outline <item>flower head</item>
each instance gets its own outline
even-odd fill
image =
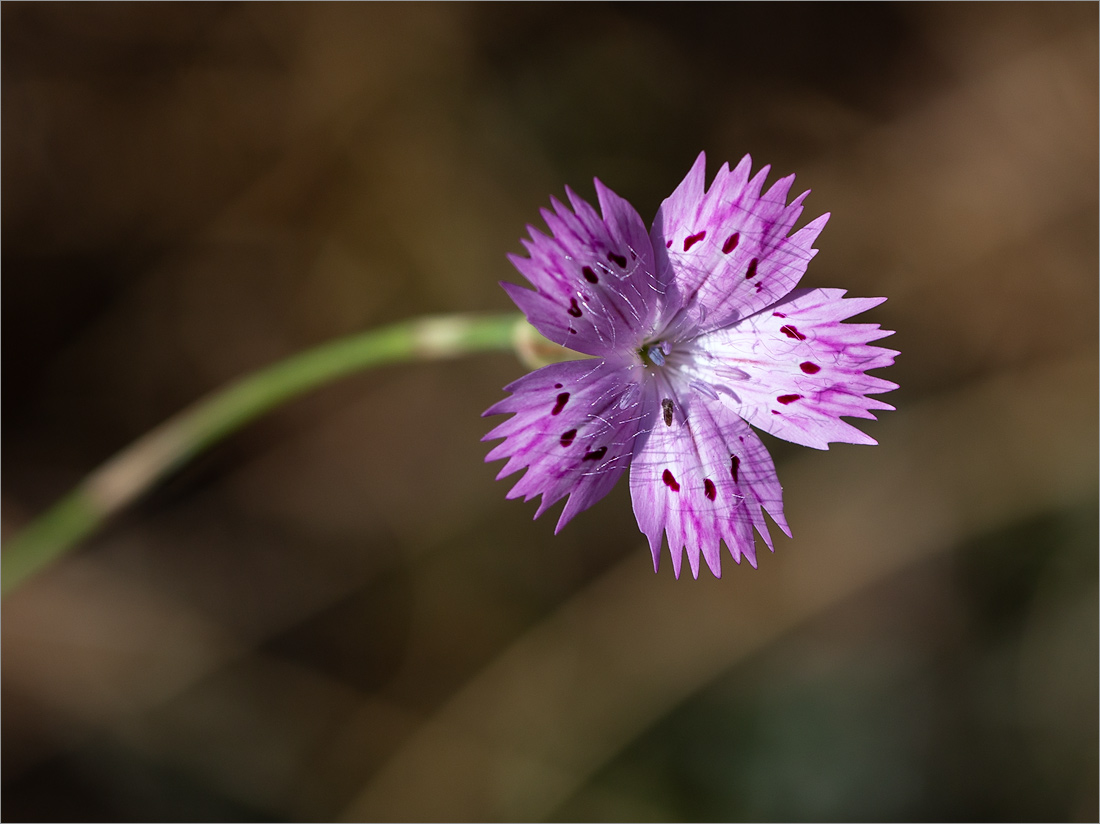
[[[698,577],[700,555],[719,577],[721,541],[739,564],[743,556],[756,567],[753,529],[772,547],[763,509],[789,537],[778,478],[771,457],[751,426],[793,442],[824,450],[830,442],[875,444],[873,439],[842,420],[841,416],[875,419],[871,410],[893,408],[867,396],[896,389],[896,385],[865,372],[892,364],[896,352],[868,344],[892,333],[873,325],[841,322],[879,304],[884,298],[850,299],[840,289],[795,289],[816,249],[810,248],[828,219],[826,213],[791,234],[808,191],[786,203],[793,176],[783,178],[762,193],[769,166],[752,176],[748,155],[732,171],[724,164],[707,191],[704,154],[661,207],[649,232],[634,207],[595,180],[601,214],[567,188],[571,208],[552,198],[553,211],[541,210],[551,237],[529,226],[528,257],[509,258],[534,289],[502,284],[533,326],[548,339],[592,358],[548,365],[505,387],[512,394],[484,414],[514,413],[484,438],[505,440],[490,451],[486,460],[508,459],[498,479],[527,468],[507,497],[542,497],[536,516],[568,495],[555,531],[605,495],[629,466],[634,511],[658,569],[663,535],[667,537],[677,577],[685,549],[693,576]]]

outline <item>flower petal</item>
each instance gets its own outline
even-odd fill
[[[737,564],[743,555],[756,567],[754,526],[770,549],[772,543],[761,508],[765,508],[785,534],[791,535],[783,515],[781,489],[771,457],[753,429],[722,404],[690,390],[677,392],[667,381],[657,377],[645,384],[645,405],[647,414],[631,466],[630,483],[634,509],[640,528],[648,537],[656,571],[659,563],[663,535],[667,535],[674,571],[679,576],[684,548],[694,577],[698,578],[700,554],[716,577],[721,576],[720,541],[724,541]]]
[[[880,304],[885,298],[845,299],[841,289],[795,290],[783,300],[727,329],[710,332],[693,341],[697,377],[714,385],[730,407],[751,424],[778,437],[810,447],[826,449],[830,442],[874,444],[874,439],[839,418],[843,416],[876,419],[871,410],[893,410],[893,406],[867,396],[897,389],[895,383],[865,374],[869,370],[892,365],[896,351],[867,344],[892,334],[875,324],[849,324],[840,322]],[[733,365],[745,376],[737,382],[724,379]]]
[[[487,410],[484,415],[515,413],[513,417],[493,429],[482,440],[506,439],[491,450],[485,460],[509,459],[496,478],[500,479],[527,467],[527,471],[508,494],[507,498],[542,496],[535,518],[564,496],[570,496],[554,532],[560,531],[571,518],[606,495],[629,464],[639,423],[640,388],[629,365],[613,366],[601,360],[582,360],[549,365],[524,377],[505,388],[513,394]]]
[[[571,190],[565,190],[574,211],[552,198],[553,211],[544,209],[541,213],[553,236],[548,236],[529,226],[531,240],[522,242],[531,257],[509,256],[510,260],[535,288],[535,292],[507,282],[502,285],[531,322],[546,338],[574,350],[596,356],[635,347],[654,324],[657,306],[654,288],[656,267],[648,233],[636,210],[597,180],[595,185],[604,217]]]
[[[788,205],[786,201],[794,176],[783,178],[761,195],[761,188],[770,168],[766,166],[750,179],[751,159],[747,154],[732,172],[726,163],[719,170],[709,190],[705,191],[705,155],[701,153],[686,178],[659,209],[650,235],[657,255],[661,282],[669,282],[665,320],[674,336],[684,329],[703,331],[727,326],[762,309],[786,295],[799,282],[816,250],[810,248],[828,219],[827,213],[788,237],[802,210],[802,201],[810,192],[803,192]]]

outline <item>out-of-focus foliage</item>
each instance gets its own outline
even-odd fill
[[[806,216],[833,212],[805,283],[891,299],[868,318],[896,331],[895,412],[865,427],[882,445],[806,452],[772,440],[794,533],[753,570],[728,564],[721,582],[655,576],[624,485],[554,538],[552,516],[530,524],[535,505],[507,501],[479,440],[490,425],[478,417],[525,368],[504,355],[384,371],[346,381],[285,409],[215,449],[3,605],[3,818],[12,820],[301,819],[1097,819],[1097,8],[1095,4],[868,5],[4,4],[0,9],[3,181],[3,532],[9,536],[115,450],[221,382],[326,339],[421,313],[511,308],[498,283],[536,210],[568,184],[590,198],[595,174],[650,217],[702,148],[713,167],[747,153],[812,189]]]

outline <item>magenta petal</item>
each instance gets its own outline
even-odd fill
[[[869,370],[892,365],[896,351],[867,344],[892,334],[875,324],[841,323],[845,319],[878,305],[885,299],[845,299],[840,289],[795,290],[784,300],[734,326],[702,335],[692,344],[717,363],[735,362],[746,375],[742,381],[726,382],[734,397],[726,400],[739,415],[753,425],[782,439],[824,450],[830,442],[874,444],[874,439],[842,420],[841,416],[875,419],[871,410],[891,410],[893,406],[867,396],[895,390],[896,384],[865,373]]]
[[[648,539],[657,569],[663,536],[667,535],[674,571],[679,576],[682,554],[686,551],[693,577],[698,577],[700,555],[716,577],[721,577],[720,542],[724,542],[737,563],[744,556],[756,567],[754,527],[769,547],[773,545],[761,510],[765,508],[784,532],[790,534],[783,514],[781,488],[769,453],[750,427],[722,404],[697,395],[686,400],[681,392],[672,399],[676,411],[670,426],[658,417],[647,418],[631,467],[630,481],[634,510],[641,529]],[[646,409],[658,409],[666,391],[655,382],[647,387]]]
[[[523,243],[530,257],[509,256],[514,266],[535,288],[535,292],[510,284],[502,284],[533,325],[550,340],[585,354],[604,355],[638,345],[646,331],[653,327],[657,309],[652,293],[656,282],[653,252],[643,221],[632,207],[596,180],[603,217],[571,190],[566,191],[574,211],[552,198],[553,211],[542,209],[542,215],[552,235],[548,236],[529,226],[530,240]]]
[[[705,157],[701,154],[687,177],[659,209],[651,234],[654,248],[663,251],[662,276],[671,280],[676,299],[668,301],[682,311],[678,323],[700,331],[724,327],[765,307],[786,295],[799,282],[816,251],[811,247],[829,217],[824,214],[795,234],[788,236],[801,213],[806,191],[788,204],[787,197],[794,176],[781,179],[762,195],[761,189],[770,167],[765,167],[750,179],[751,161],[747,155],[732,172],[724,164],[705,193]]]
[[[571,495],[555,529],[560,530],[573,516],[605,496],[629,464],[638,427],[641,394],[627,367],[613,368],[603,361],[585,360],[550,365],[529,374],[505,388],[513,394],[487,410],[484,414],[514,413],[513,417],[497,426],[482,440],[506,439],[491,450],[485,460],[509,459],[497,476],[499,480],[526,467],[527,471],[508,494],[508,498],[542,496],[535,518],[564,496]]]

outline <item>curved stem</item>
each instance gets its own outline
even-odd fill
[[[0,556],[0,584],[4,595],[59,557],[159,481],[199,453],[271,409],[338,378],[371,367],[400,362],[451,358],[475,352],[531,348],[529,328],[521,315],[512,314],[492,316],[458,315],[421,318],[366,332],[325,344],[255,372],[192,404],[115,455],[5,545]]]

